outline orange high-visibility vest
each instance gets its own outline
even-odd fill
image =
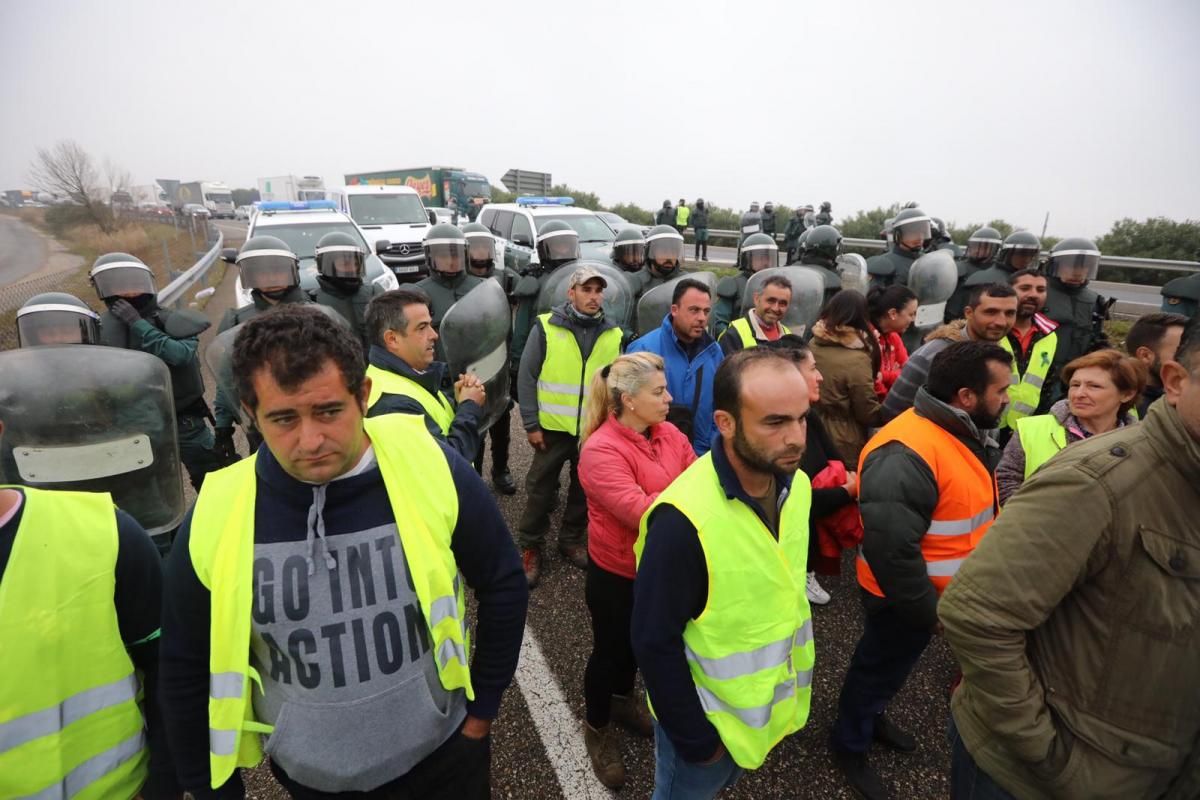
[[[994,477],[971,451],[953,435],[935,423],[909,409],[882,428],[866,445],[860,454],[859,475],[869,454],[889,442],[899,441],[912,450],[927,464],[935,478],[939,494],[929,527],[920,542],[930,579],[940,596],[961,565],[973,551],[994,520],[998,504],[998,492]],[[863,588],[879,597],[885,597],[860,549],[856,564],[857,578]]]

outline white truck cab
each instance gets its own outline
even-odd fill
[[[394,273],[401,283],[411,283],[426,276],[423,248],[423,239],[431,224],[429,214],[424,208],[419,194],[411,187],[395,185],[351,185],[331,190],[329,194],[339,210],[351,217],[362,232],[370,247]]]

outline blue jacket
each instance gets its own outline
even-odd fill
[[[689,360],[687,347],[680,342],[672,326],[672,316],[667,314],[659,328],[635,340],[627,349],[627,353],[642,352],[655,353],[664,359],[668,390],[672,397],[672,417],[678,409],[689,409],[693,422],[691,437],[693,448],[698,456],[708,452],[717,433],[713,417],[713,383],[716,371],[725,354],[717,342],[706,330],[701,341],[695,347],[695,355]]]

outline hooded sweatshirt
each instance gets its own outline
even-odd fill
[[[527,432],[539,430],[540,426],[537,393],[537,383],[546,355],[546,337],[544,328],[535,320],[528,337],[521,357],[518,375],[518,393],[522,423]],[[579,312],[568,302],[551,310],[551,324],[565,328],[573,333],[581,354],[582,361],[586,363],[601,333],[617,326],[604,318],[603,311],[591,317]],[[586,394],[590,381],[581,387]]]

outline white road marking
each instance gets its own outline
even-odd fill
[[[594,775],[584,741],[581,721],[575,717],[564,698],[560,687],[549,668],[531,628],[526,625],[516,676],[516,680],[525,700],[564,797],[570,800],[615,797],[614,793],[604,787]]]

